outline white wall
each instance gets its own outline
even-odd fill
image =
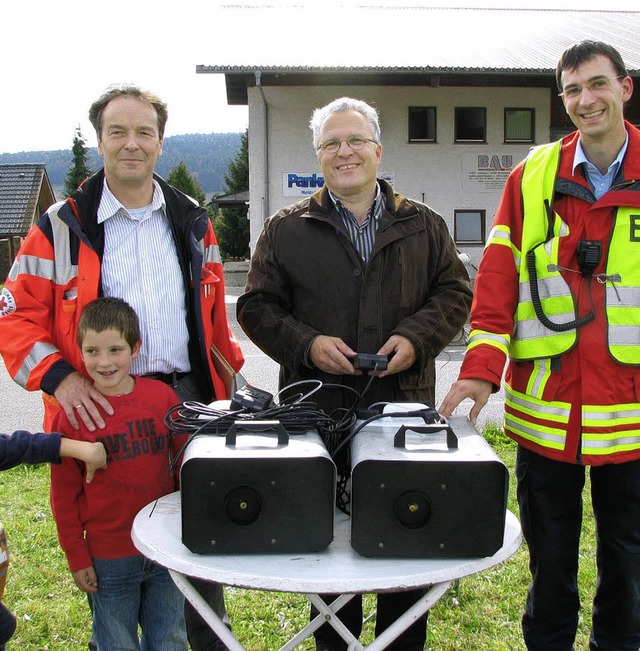
[[[266,216],[299,198],[284,196],[282,179],[285,172],[307,173],[320,172],[311,143],[311,132],[308,125],[313,109],[345,95],[361,98],[379,109],[382,134],[383,154],[379,172],[393,176],[397,191],[428,204],[443,216],[453,234],[454,209],[485,209],[488,235],[508,170],[478,169],[478,161],[511,162],[513,166],[527,155],[530,145],[504,145],[504,108],[535,108],[536,145],[549,141],[549,90],[531,88],[361,87],[267,87],[262,89],[267,103],[266,111],[260,88],[249,89],[250,214],[252,250]],[[487,142],[480,144],[453,144],[454,107],[487,107]],[[408,106],[435,106],[437,110],[437,143],[408,143]],[[477,267],[483,246],[459,246],[468,253]],[[264,146],[265,112],[268,120],[268,148]],[[268,164],[270,176],[264,178]]]

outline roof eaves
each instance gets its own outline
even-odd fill
[[[253,74],[258,71],[263,73],[280,74],[294,73],[325,74],[373,74],[386,73],[391,74],[400,73],[423,74],[471,73],[484,74],[488,73],[519,74],[555,74],[555,68],[480,67],[464,66],[409,66],[405,67],[399,66],[343,66],[337,67],[325,66],[233,66],[199,65],[195,68],[197,74]]]

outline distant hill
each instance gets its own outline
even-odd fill
[[[205,194],[222,193],[224,189],[224,175],[228,169],[229,161],[234,158],[240,147],[241,133],[216,133],[212,134],[191,134],[165,137],[162,156],[158,159],[156,170],[163,178],[167,177],[173,167],[184,161],[188,171],[198,180]],[[71,142],[68,150],[36,151],[0,154],[0,164],[39,163],[45,164],[47,173],[57,195],[62,191],[64,181],[72,163]],[[90,169],[96,170],[102,167],[102,160],[95,148],[90,148],[88,162]]]

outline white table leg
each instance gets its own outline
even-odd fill
[[[428,610],[434,606],[450,587],[451,580],[434,585],[411,607],[369,645],[365,647],[358,641],[339,618],[338,611],[356,595],[346,594],[341,595],[330,604],[326,604],[320,594],[307,594],[307,598],[319,611],[318,615],[284,645],[278,651],[293,651],[316,630],[325,623],[331,625],[348,645],[347,651],[382,651]],[[247,651],[235,637],[222,620],[211,608],[193,586],[185,575],[168,570],[175,584],[226,646],[232,651]]]
[[[312,620],[278,651],[291,651],[297,647],[301,642],[311,636],[313,632],[325,623],[331,625],[345,641],[348,645],[348,651],[362,651],[364,648],[339,618],[336,613],[349,601],[356,595],[352,594],[343,594],[339,596],[330,604],[326,604],[321,595],[315,594],[307,594],[308,600],[318,609],[319,614]]]
[[[175,584],[185,597],[226,646],[231,651],[246,651],[244,647],[226,626],[221,618],[216,614],[190,582],[186,576],[173,570],[169,569],[169,572]]]
[[[416,603],[410,608],[382,633],[369,645],[366,648],[367,651],[381,651],[386,648],[391,642],[395,640],[412,624],[422,615],[436,604],[441,597],[445,594],[451,585],[451,581],[433,584],[426,593],[416,601]]]

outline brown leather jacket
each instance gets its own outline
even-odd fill
[[[340,337],[357,352],[376,353],[392,334],[402,335],[412,342],[418,358],[414,366],[402,373],[374,380],[360,406],[364,407],[378,401],[419,401],[433,405],[435,389],[435,358],[466,322],[472,296],[468,275],[458,256],[444,220],[429,207],[396,194],[388,183],[379,179],[380,186],[387,199],[368,265],[362,261],[346,233],[326,188],[292,206],[280,210],[266,222],[252,258],[245,291],[237,303],[238,320],[247,335],[268,355],[281,365],[280,388],[303,379],[318,379],[325,383],[344,385],[361,393],[369,381],[369,376],[336,376],[323,373],[309,364],[307,353],[313,339],[320,334]],[[348,389],[327,389],[313,395],[312,400],[330,414],[335,408],[349,408],[355,400],[355,393]]]

